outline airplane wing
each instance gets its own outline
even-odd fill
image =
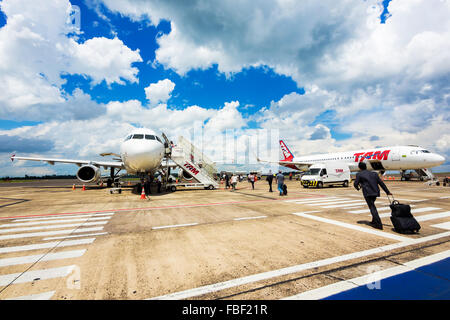
[[[258,162],[271,163],[276,164],[287,167],[292,169],[299,170],[307,170],[310,166],[314,164],[314,163],[299,162],[291,161],[280,160],[276,161],[272,161],[262,160],[257,157],[258,158],[256,158]]]
[[[59,163],[68,163],[75,164],[80,167],[80,166],[85,165],[92,164],[92,165],[100,167],[101,166],[105,168],[124,168],[124,165],[122,161],[112,162],[114,161],[97,161],[81,160],[65,159],[43,158],[25,157],[21,157],[14,155],[11,156],[11,161],[14,161],[15,159],[19,160],[40,161],[44,161],[52,165],[53,165],[58,162]]]

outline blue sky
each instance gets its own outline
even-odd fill
[[[448,132],[449,108],[447,81],[449,76],[447,41],[450,27],[442,22],[449,10],[448,5],[437,0],[409,2],[402,0],[356,0],[342,4],[327,0],[322,3],[306,0],[301,7],[294,1],[262,1],[257,8],[250,0],[241,2],[196,0],[191,2],[119,0],[63,0],[57,4],[50,2],[35,8],[36,2],[3,0],[0,4],[0,56],[5,60],[0,77],[0,90],[6,93],[0,99],[0,138],[9,139],[8,147],[0,150],[4,157],[36,142],[29,154],[70,157],[97,157],[101,151],[116,152],[121,139],[133,127],[150,127],[156,131],[166,131],[174,137],[198,124],[219,132],[209,134],[211,153],[222,132],[233,129],[239,141],[256,130],[276,130],[296,155],[351,150],[379,145],[418,144],[449,157],[450,144]],[[51,167],[39,164],[28,164],[14,167],[6,161],[0,163],[3,175],[19,173],[28,167],[29,173],[69,173],[71,169],[59,166]],[[67,20],[79,8],[79,30]]]

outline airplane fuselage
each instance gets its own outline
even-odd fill
[[[344,163],[348,165],[351,171],[358,171],[358,163],[364,161],[368,164],[368,168],[374,170],[410,170],[422,168],[429,168],[441,165],[445,160],[445,158],[437,154],[430,152],[423,148],[415,146],[394,146],[392,147],[386,147],[344,152],[332,153],[299,157],[293,158],[290,162],[289,160],[283,161],[283,165],[292,169],[303,170],[304,166],[292,164],[289,162],[316,163],[322,163],[335,162]]]

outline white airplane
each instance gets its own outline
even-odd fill
[[[82,183],[96,182],[101,179],[101,173],[100,166],[105,169],[110,168],[111,172],[110,176],[111,180],[108,179],[108,186],[110,186],[117,176],[119,172],[124,169],[127,173],[136,174],[142,177],[153,174],[163,167],[162,161],[165,155],[166,147],[168,147],[152,130],[141,128],[134,130],[125,138],[120,147],[120,154],[110,153],[102,153],[101,156],[116,156],[115,161],[97,161],[64,159],[42,158],[11,156],[11,161],[18,160],[44,161],[54,166],[55,162],[66,163],[71,163],[79,166],[76,176]],[[163,135],[165,140],[167,138]]]
[[[277,162],[267,161],[256,159],[260,162],[268,162],[275,163],[296,170],[305,171],[312,165],[318,163],[338,162],[347,164],[351,172],[359,171],[358,163],[362,161],[366,162],[369,170],[381,171],[383,173],[387,170],[398,170],[402,172],[402,178],[405,178],[405,174],[406,170],[416,170],[421,175],[425,175],[433,180],[433,175],[428,169],[442,164],[446,161],[443,156],[436,154],[418,146],[395,146],[362,150],[305,156],[296,158],[284,142],[280,140],[280,146],[284,159]]]

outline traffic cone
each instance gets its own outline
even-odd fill
[[[145,190],[143,186],[142,189],[140,200],[141,199],[145,200],[146,199]]]
[[[75,184],[73,184],[72,189],[73,190],[75,190],[76,189]]]
[[[86,189],[85,185],[83,183],[82,191],[85,191]]]

